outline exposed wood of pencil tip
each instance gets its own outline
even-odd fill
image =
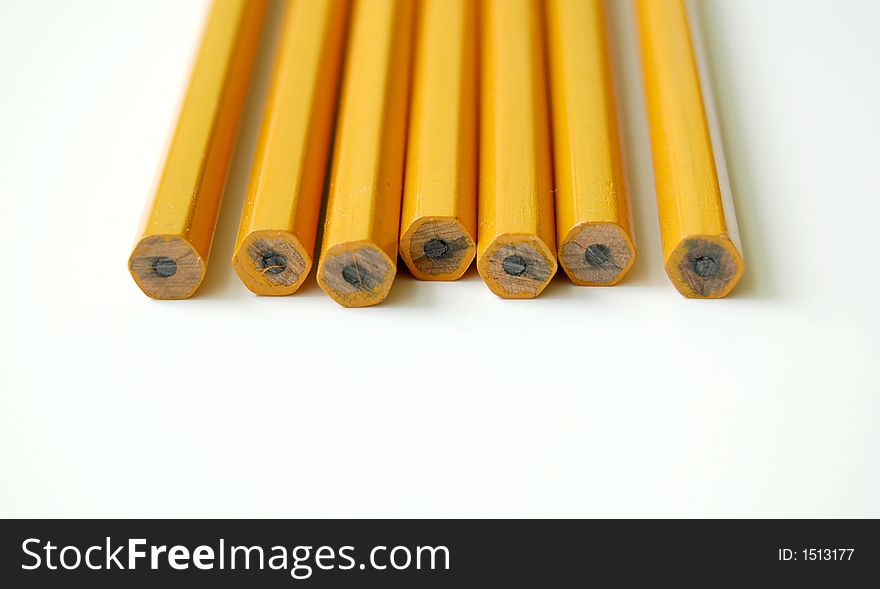
[[[261,230],[249,233],[244,237],[235,252],[232,261],[233,267],[247,288],[256,294],[272,296],[285,296],[293,293],[301,286],[311,265],[311,256],[291,232],[280,230]]]
[[[339,303],[346,307],[363,307],[378,304],[386,298],[394,281],[397,266],[382,249],[373,244],[361,242],[340,244],[329,249],[323,253],[317,279],[320,287]]]
[[[741,256],[727,236],[709,235],[688,237],[677,244],[665,262],[665,270],[679,291],[688,298],[721,298],[729,294],[744,271],[744,264]]]
[[[560,242],[559,253],[560,264],[574,283],[583,286],[611,286],[620,282],[634,262],[636,250],[630,235],[617,223],[584,223],[573,228]]]
[[[133,278],[142,291],[150,297],[159,300],[169,300],[189,298],[195,293],[204,278],[207,265],[192,245],[182,237],[174,235],[148,235],[141,239],[136,245],[129,259],[129,269]]]
[[[478,259],[478,270],[491,291],[500,297],[514,299],[527,299],[537,297],[547,286],[557,270],[557,261],[554,253],[543,240],[532,234],[505,234],[499,236],[489,245]]]
[[[476,248],[475,242],[458,219],[445,217],[422,217],[410,225],[401,238],[400,251],[410,270],[418,278],[428,280],[455,280],[461,277],[474,259]]]

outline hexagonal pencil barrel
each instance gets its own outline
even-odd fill
[[[386,298],[395,277],[399,229],[415,3],[410,0],[359,0],[354,7],[342,89],[321,256],[317,274],[318,283],[325,292],[343,306],[358,307],[377,304]]]
[[[546,5],[548,58],[552,103],[556,190],[555,199],[559,262],[573,283],[581,285],[612,285],[618,283],[633,264],[636,255],[626,181],[623,166],[614,90],[606,30],[607,20],[602,0],[549,0]]]
[[[216,0],[210,13],[200,48],[170,146],[152,200],[148,203],[137,241],[129,260],[129,269],[135,281],[145,294],[156,299],[183,299],[193,295],[204,279],[227,175],[237,133],[245,103],[267,9],[266,0]]]
[[[642,52],[642,63],[653,156],[655,181],[666,272],[677,289],[685,296],[693,298],[718,298],[728,295],[745,271],[732,199],[704,55],[698,44],[700,40],[696,17],[690,4],[682,0],[636,0],[636,12]]]
[[[246,287],[258,295],[288,295],[296,291],[304,281],[312,265],[327,160],[333,122],[349,4],[348,0],[309,0],[288,3],[284,17],[271,85],[232,262],[233,267]]]
[[[477,79],[476,30],[477,4],[471,0],[424,0],[421,5],[417,29],[407,157],[400,237],[400,254],[414,276],[423,280],[455,280],[461,277],[474,259],[476,247],[476,97]]]
[[[488,0],[482,4],[481,105],[479,222],[477,255],[479,272],[491,290],[502,298],[534,298],[542,292],[557,270],[550,148],[543,46],[543,22],[540,3],[536,0]]]

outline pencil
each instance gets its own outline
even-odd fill
[[[542,33],[543,24],[541,5],[537,0],[486,0],[482,17],[480,179],[477,265],[480,274],[494,294],[506,298],[530,298],[539,296],[557,270],[548,119]]]
[[[317,274],[318,283],[325,292],[344,307],[358,307],[377,304],[386,298],[396,274],[408,103],[410,67],[415,5],[411,0],[359,0],[354,7],[340,105],[321,256]]]
[[[289,2],[286,9],[259,141],[232,261],[233,266],[243,283],[253,292],[260,295],[287,295],[296,291],[306,278],[312,265],[328,151],[331,135],[349,0],[309,0]]]
[[[423,280],[454,280],[460,278],[474,260],[476,235],[476,91],[477,81],[476,28],[477,4],[471,0],[424,0],[420,6],[416,39],[413,85],[400,238],[400,254],[414,276]]]
[[[153,197],[147,206],[135,246],[129,260],[129,269],[135,281],[145,294],[156,299],[183,299],[194,295],[204,278],[231,156],[249,85],[267,7],[266,0],[216,0],[212,7],[172,140]]]
[[[556,220],[559,262],[572,282],[581,285],[612,285],[618,283],[633,264],[636,255],[627,188],[622,160],[614,90],[606,31],[607,19],[602,0],[550,0],[547,4],[547,34],[554,146]]]
[[[684,0],[636,0],[636,11],[641,44],[643,69],[665,269],[674,285],[684,296],[692,298],[716,298],[727,296],[745,271],[734,210],[703,53],[697,44],[700,36],[691,34],[696,22]]]

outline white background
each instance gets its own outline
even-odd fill
[[[0,516],[880,516],[880,385],[877,235],[880,212],[880,33],[880,4],[872,0],[705,0],[701,9],[748,268],[735,294],[724,301],[686,301],[663,274],[633,30],[627,2],[614,2],[625,117],[625,136],[640,257],[624,284],[610,289],[577,288],[559,275],[538,301],[502,301],[490,293],[473,270],[458,284],[418,283],[403,268],[386,304],[371,309],[344,310],[322,293],[312,277],[295,297],[257,299],[239,283],[229,264],[260,115],[261,85],[252,100],[227,192],[207,281],[195,300],[152,302],[137,289],[126,269],[127,257],[183,91],[206,5],[205,1],[3,1],[0,5],[0,247],[4,262],[0,292]],[[258,83],[265,84],[269,62],[265,50]]]

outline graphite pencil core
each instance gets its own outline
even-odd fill
[[[441,239],[432,239],[424,244],[423,251],[427,257],[433,260],[441,259],[447,256],[450,250],[449,245],[447,242]]]
[[[591,266],[597,267],[603,265],[611,259],[610,251],[607,247],[601,244],[590,244],[585,250],[585,261]]]
[[[526,262],[520,255],[512,255],[505,258],[502,263],[503,270],[508,274],[512,276],[519,276],[523,274],[528,266]]]
[[[696,258],[692,262],[692,266],[696,274],[704,278],[708,278],[716,275],[719,270],[719,265],[717,260],[710,256],[701,256]]]
[[[172,259],[165,256],[160,256],[153,261],[152,268],[155,274],[160,277],[165,278],[175,275],[177,271],[177,263]]]
[[[343,268],[342,273],[343,278],[347,283],[351,285],[359,288],[361,285],[361,283],[358,271],[354,264],[349,264]]]
[[[279,253],[274,251],[271,251],[264,254],[261,259],[261,266],[264,271],[274,275],[284,272],[287,266],[287,261],[285,257]]]

